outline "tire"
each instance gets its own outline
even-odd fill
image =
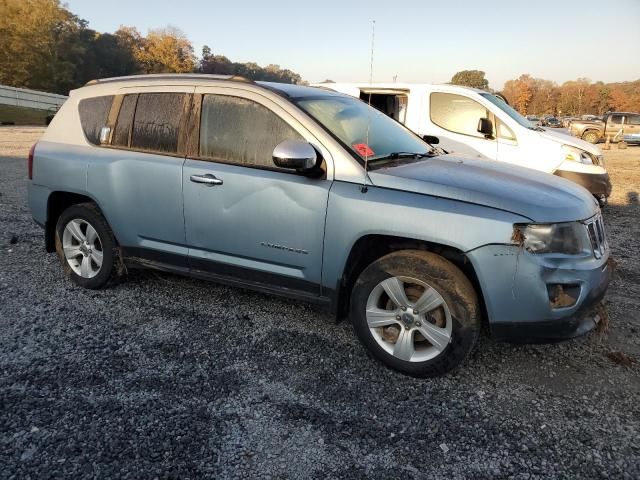
[[[116,270],[115,265],[117,244],[108,223],[96,205],[92,203],[80,203],[72,206],[63,211],[56,224],[55,241],[56,252],[66,275],[76,284],[87,289],[99,289],[105,287],[113,277]],[[94,235],[90,229],[96,231]]]
[[[598,132],[593,130],[589,130],[589,131],[584,132],[582,136],[582,139],[588,142],[593,144],[597,144],[600,138]]]
[[[419,250],[403,250],[383,256],[368,266],[357,280],[352,293],[351,314],[356,334],[372,356],[390,368],[415,377],[430,377],[442,375],[458,367],[474,349],[481,329],[481,319],[479,303],[474,289],[467,277],[454,265],[442,257],[433,253]],[[401,296],[403,290],[405,295],[406,310],[397,307],[402,300],[390,300]]]

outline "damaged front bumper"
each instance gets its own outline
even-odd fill
[[[564,178],[580,185],[589,191],[593,196],[607,198],[610,196],[612,189],[612,185],[608,173],[596,173],[580,172],[564,170],[555,170],[554,175]]]
[[[515,245],[487,245],[466,254],[474,266],[483,295],[492,335],[497,340],[525,343],[552,342],[571,338],[585,334],[596,326],[594,309],[605,295],[612,273],[608,261],[608,252],[599,259],[585,256],[578,257],[566,255],[535,255]],[[555,298],[557,292],[562,292],[563,302]]]

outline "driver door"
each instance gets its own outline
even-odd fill
[[[198,134],[183,167],[184,216],[190,266],[193,270],[259,287],[264,290],[285,289],[290,293],[316,297],[320,295],[324,231],[328,194],[332,182],[333,170],[328,152],[320,148],[315,138],[281,106],[257,93],[224,87],[197,87],[194,99]],[[272,151],[277,144],[288,139],[308,140],[322,152],[327,172],[322,178],[312,178],[293,171],[277,168],[272,161]],[[216,180],[212,183],[202,183],[202,177]]]

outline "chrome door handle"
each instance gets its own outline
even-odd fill
[[[211,174],[206,174],[202,175],[191,175],[190,180],[195,183],[200,183],[205,184],[209,186],[215,186],[223,184],[223,180],[217,178]]]

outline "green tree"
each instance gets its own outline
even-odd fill
[[[489,90],[488,89],[489,82],[485,77],[485,72],[478,70],[464,70],[456,73],[453,76],[450,83],[457,85],[466,86],[485,90]]]

